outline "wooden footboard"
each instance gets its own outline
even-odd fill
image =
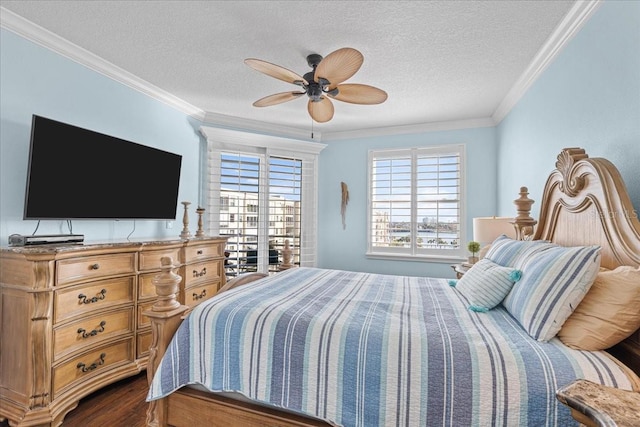
[[[293,414],[280,415],[277,411],[268,410],[261,406],[240,402],[191,389],[182,389],[165,398],[150,402],[147,413],[147,425],[155,427],[164,426],[195,426],[199,425],[216,426],[224,426],[233,425],[239,422],[244,426],[314,426],[327,424]],[[150,318],[152,331],[152,338],[147,369],[147,377],[150,384],[163,356],[173,337],[190,308],[178,303],[176,295],[178,291],[181,277],[173,272],[173,261],[169,256],[161,259],[162,272],[152,279],[158,296],[156,303],[144,315]],[[241,286],[268,276],[263,273],[249,273],[237,277],[226,283],[219,293]],[[205,400],[207,405],[201,405]]]
[[[233,399],[210,393],[189,388],[183,388],[166,397],[167,418],[166,422],[158,425],[180,427],[226,427],[231,426],[254,427],[329,427],[328,423],[296,414]]]

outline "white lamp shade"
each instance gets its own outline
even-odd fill
[[[514,218],[506,217],[479,217],[477,218],[473,218],[473,240],[482,244],[488,244],[493,242],[498,237],[504,234],[511,238],[516,239],[515,227],[509,222],[514,220]]]

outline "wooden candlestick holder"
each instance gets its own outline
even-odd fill
[[[188,207],[191,203],[187,201],[182,201],[184,202],[181,202],[184,206],[183,223],[183,229],[180,234],[181,239],[187,239],[192,236],[188,228],[189,223],[188,212]]]
[[[203,227],[203,215],[205,211],[205,209],[201,207],[196,208],[196,212],[198,216],[198,223],[197,221],[198,228],[195,235],[197,237],[204,237],[205,235]]]

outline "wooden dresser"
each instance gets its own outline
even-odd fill
[[[43,245],[39,246],[2,248],[0,254],[0,420],[7,419],[15,426],[48,425],[57,426],[81,398],[104,386],[145,369],[151,337],[150,321],[141,314],[153,304],[156,295],[152,279],[160,270],[162,257],[169,256],[174,260],[175,270],[182,278],[178,300],[185,305],[194,306],[212,296],[225,284],[224,265],[225,237],[207,237],[189,240],[170,240],[102,243],[60,246]]]

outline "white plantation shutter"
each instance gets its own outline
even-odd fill
[[[315,266],[317,258],[317,154],[326,145],[264,136],[213,128],[202,128],[202,132],[208,137],[207,151],[206,180],[203,185],[208,232],[213,235],[228,235],[229,264],[235,267],[227,269],[227,274],[235,274],[255,270],[264,272],[277,270],[277,263],[282,261],[279,254],[284,244],[284,239],[288,239],[293,252],[293,263],[303,266]]]
[[[295,214],[299,217],[295,220],[300,226],[300,237],[294,248],[294,260],[302,266],[315,266],[317,261],[317,155],[302,153],[294,153],[270,149],[268,155],[273,163],[278,160],[288,159],[290,166],[294,160],[298,167],[298,171],[291,170],[285,182],[300,193],[300,207]],[[288,191],[287,188],[281,188],[277,186],[272,186],[274,195],[281,191]],[[272,166],[271,171],[272,176],[276,174]],[[299,254],[299,258],[295,257]]]
[[[317,184],[318,180],[317,171],[317,156],[306,155],[302,160],[302,181],[303,209],[301,213],[302,217],[302,233],[303,237],[300,250],[301,251],[300,266],[312,267],[317,265],[317,233],[318,207]]]
[[[254,269],[258,270],[263,250],[261,242],[264,238],[264,228],[260,220],[264,215],[260,208],[264,205],[263,201],[264,197],[262,170],[262,156],[259,155],[225,151],[217,154],[220,166],[215,178],[219,187],[219,198],[220,208],[217,220],[219,230],[218,234],[228,237],[226,249],[229,253],[228,262],[236,266],[234,271]]]
[[[369,178],[368,255],[378,255],[439,258],[446,259],[456,258],[464,255],[460,242],[464,236],[462,204],[463,184],[463,145],[448,146],[389,150],[373,150],[369,152]]]

